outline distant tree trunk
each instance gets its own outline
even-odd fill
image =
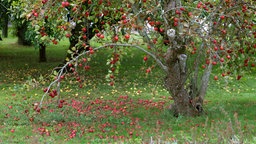
[[[39,62],[46,62],[47,61],[46,56],[46,46],[43,44],[38,45],[40,46],[39,51]]]
[[[7,38],[8,36],[8,24],[9,18],[7,13],[3,13],[2,18],[2,36],[3,38]]]
[[[27,30],[27,22],[24,22],[24,24],[23,22],[21,26],[20,24],[17,28],[17,34],[18,40],[18,44],[24,45],[28,45],[28,46],[32,45],[32,42],[31,41],[27,39],[25,34]]]

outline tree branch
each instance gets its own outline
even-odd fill
[[[57,95],[59,98],[60,88],[60,84],[61,76],[65,73],[64,71],[68,66],[70,63],[77,62],[78,58],[82,56],[89,53],[89,51],[84,51],[84,52],[80,54],[71,60],[67,62],[64,66],[60,67],[62,68],[60,69],[56,79],[52,82],[50,84],[47,88],[47,90],[42,97],[40,102],[39,107],[40,109],[42,106],[43,100],[50,90],[50,89],[53,85],[57,83],[57,91],[58,91]],[[126,44],[108,43],[110,44],[106,44],[97,48],[92,49],[95,51],[96,51],[106,47],[113,46],[118,46],[129,47],[133,47],[138,49],[144,52],[152,57],[163,70],[167,73],[168,71],[167,67],[153,54],[149,52],[143,48],[139,46],[136,45]]]

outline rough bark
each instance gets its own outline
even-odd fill
[[[46,46],[44,44],[40,44],[39,47],[39,62],[46,62],[47,61],[46,54]]]
[[[203,99],[197,96],[192,98],[192,94],[188,91],[187,87],[185,87],[186,81],[188,77],[186,69],[186,59],[186,55],[182,52],[184,52],[183,48],[178,47],[180,48],[169,48],[166,54],[166,61],[168,68],[168,73],[165,80],[165,86],[174,99],[174,103],[170,106],[170,110],[173,112],[174,116],[182,115],[189,116],[197,116],[201,114],[202,114],[203,110],[202,106],[203,104]],[[172,47],[177,47],[177,43]]]

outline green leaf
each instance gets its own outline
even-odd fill
[[[73,52],[70,50],[67,51],[68,54],[72,54]]]
[[[72,47],[71,50],[74,51],[76,50],[76,47]]]

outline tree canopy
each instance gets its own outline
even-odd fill
[[[223,77],[231,75],[235,76],[239,80],[242,76],[244,71],[251,71],[255,66],[256,60],[255,56],[256,48],[255,37],[256,39],[255,25],[256,5],[254,0],[238,0],[210,1],[204,0],[200,1],[188,0],[184,1],[178,0],[125,0],[121,2],[118,0],[76,0],[72,1],[46,0],[20,0],[15,12],[21,14],[20,16],[27,19],[30,23],[30,29],[35,32],[35,41],[46,45],[50,43],[57,44],[61,38],[66,37],[77,40],[70,48],[71,57],[58,73],[57,78],[52,84],[57,83],[57,88],[61,78],[65,73],[64,69],[68,69],[70,65],[74,65],[78,62],[84,60],[79,57],[88,53],[92,54],[99,49],[107,47],[119,47],[119,49],[112,48],[113,56],[109,62],[111,68],[115,68],[121,53],[117,50],[125,50],[126,47],[133,47],[141,50],[148,55],[145,59],[152,57],[163,71],[166,73],[165,86],[174,99],[174,104],[169,107],[176,115],[181,114],[194,116],[199,115],[203,112],[203,102],[206,92],[212,69],[220,69],[221,75],[216,75],[212,78],[216,80],[222,75]],[[99,48],[93,48],[89,46],[90,41],[93,36],[102,44]],[[131,38],[136,33],[141,36],[143,41]],[[150,73],[150,68],[145,72]],[[53,93],[58,96],[58,91]],[[81,47],[85,52],[81,53]],[[75,68],[70,67],[75,72]],[[114,72],[110,70],[110,75]]]

